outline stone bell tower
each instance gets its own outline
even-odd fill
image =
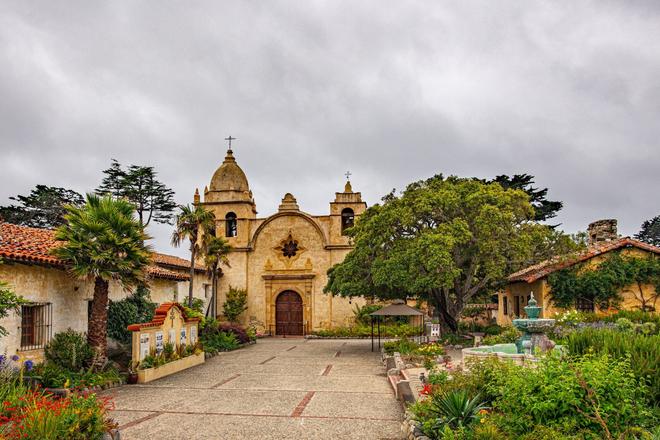
[[[352,186],[349,178],[351,173],[347,173],[347,179],[343,192],[336,192],[335,199],[330,205],[330,214],[331,218],[330,237],[331,244],[336,245],[348,245],[349,241],[346,235],[346,230],[354,225],[355,219],[365,211],[367,206],[362,200],[360,192],[353,192]]]
[[[225,238],[233,248],[243,248],[248,245],[249,237],[249,221],[256,218],[256,206],[245,173],[238,165],[230,147],[227,152],[223,162],[215,172],[208,187],[204,188],[203,201],[200,200],[199,191],[195,192],[195,204],[199,203],[207,209],[213,212],[216,218],[216,236]]]

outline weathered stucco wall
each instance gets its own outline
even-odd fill
[[[551,290],[546,277],[532,283],[518,282],[507,285],[498,295],[498,305],[497,324],[502,325],[510,324],[513,314],[513,307],[516,295],[523,297],[525,306],[531,290],[534,292],[535,297],[542,307],[541,318],[552,318],[557,313],[562,313],[565,309],[556,307],[552,301]],[[634,284],[619,290],[622,300],[619,308],[626,310],[639,310],[642,304],[641,298],[647,299],[647,304],[658,308],[658,296],[653,285],[646,284],[640,285]],[[591,270],[608,258],[609,253],[589,259],[582,270]],[[647,258],[650,253],[636,248],[631,248],[620,251],[625,256],[630,256],[638,258]],[[504,297],[508,298],[508,315],[504,314]],[[596,307],[596,312],[606,312]]]
[[[87,329],[87,318],[88,302],[93,296],[93,282],[87,282],[75,279],[62,269],[34,265],[18,264],[4,262],[0,267],[0,280],[7,282],[14,292],[31,302],[51,303],[52,317],[52,335],[70,328],[84,333]],[[151,279],[150,284],[151,300],[158,303],[172,301],[178,291],[180,301],[188,295],[188,281],[181,282],[163,279]],[[0,324],[9,331],[9,335],[0,339],[0,353],[12,354],[21,351],[20,343],[21,341],[19,329],[21,322],[21,317],[13,313],[10,317],[0,320]],[[209,282],[203,273],[195,276],[194,291],[195,296],[206,300],[204,284]],[[112,300],[120,300],[129,294],[116,282],[111,282],[108,296]],[[42,355],[42,350],[20,352],[27,358],[40,359]],[[181,295],[182,290],[185,294]]]

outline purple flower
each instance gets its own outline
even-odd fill
[[[32,360],[28,360],[24,362],[24,364],[26,371],[30,372],[33,368],[34,367],[34,363]]]
[[[0,366],[3,366],[5,364],[6,360],[6,355],[0,355]]]
[[[15,362],[19,360],[20,359],[18,355],[14,354],[15,355],[12,355],[10,359]]]

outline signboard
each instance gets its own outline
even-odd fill
[[[163,352],[164,346],[164,339],[163,332],[159,331],[155,333],[155,341],[156,353],[159,354]]]
[[[186,345],[187,341],[187,335],[186,328],[184,327],[181,328],[180,337],[180,345]]]
[[[197,341],[197,326],[191,326],[190,331],[190,338],[191,344],[195,344]]]
[[[431,324],[431,336],[434,336],[439,337],[440,335],[440,324]]]
[[[169,335],[168,342],[175,346],[176,344],[176,334],[175,329],[171,328],[169,331]]]
[[[140,335],[140,360],[143,360],[150,352],[150,335],[147,333],[143,333],[141,334]]]

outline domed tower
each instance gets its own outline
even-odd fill
[[[256,218],[256,207],[245,173],[238,165],[230,147],[221,166],[215,171],[208,188],[205,188],[202,205],[214,213],[216,218],[216,236],[226,238],[233,247],[243,247],[247,246],[249,239],[248,221]],[[200,203],[198,194],[195,194],[195,202]]]

